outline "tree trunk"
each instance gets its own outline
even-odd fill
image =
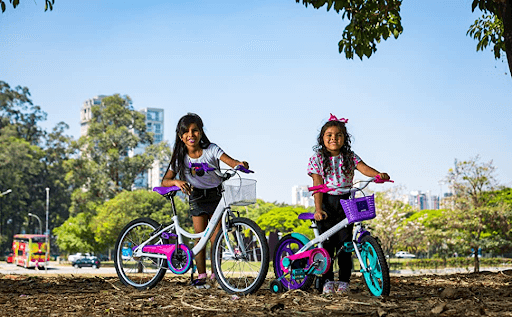
[[[480,272],[480,264],[478,252],[476,251],[474,255],[474,271],[475,273]]]
[[[509,74],[512,78],[512,0],[503,0],[499,6],[499,14],[503,22],[504,28],[504,38],[506,54],[509,67]]]

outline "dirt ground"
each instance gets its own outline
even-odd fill
[[[126,287],[114,276],[48,276],[0,275],[0,316],[203,316],[321,316],[482,316],[512,316],[512,270],[494,273],[486,272],[466,274],[406,276],[391,276],[391,295],[380,299],[370,296],[360,277],[353,275],[351,283],[351,292],[347,295],[322,295],[313,289],[307,292],[297,290],[279,294],[272,294],[268,289],[268,282],[254,294],[247,296],[230,295],[214,286],[207,290],[198,290],[189,286],[189,279],[168,274],[153,290],[140,291]]]

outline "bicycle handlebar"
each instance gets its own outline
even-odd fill
[[[189,168],[194,168],[197,172],[198,170],[205,171],[213,171],[216,169],[214,168],[209,166],[208,163],[189,163]],[[176,186],[171,186],[169,187],[154,187],[153,190],[154,191],[162,195],[164,195],[169,193],[173,191],[181,191],[180,187]],[[228,174],[222,177],[224,181],[232,177],[236,172],[237,171],[240,171],[248,174],[250,173],[254,173],[254,171],[247,169],[242,165],[239,165],[234,168],[229,170],[236,171],[232,174]]]
[[[207,171],[211,171],[215,170],[215,168],[209,167],[208,163],[189,163],[189,168],[194,168],[196,170],[201,170],[207,172]]]
[[[356,188],[352,186],[350,188],[346,189],[341,189],[345,192],[347,192],[361,190],[367,187],[369,183],[373,182],[377,183],[394,182],[393,180],[385,180],[381,179],[379,175],[376,176],[363,181],[359,181],[358,183],[365,183],[363,187],[360,187]],[[313,191],[312,195],[316,194],[317,193],[326,193],[342,187],[333,186],[335,187],[328,186],[327,184],[322,184],[316,186],[308,187],[308,191]]]

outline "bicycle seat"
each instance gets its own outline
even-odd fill
[[[179,191],[180,189],[180,188],[176,186],[173,186],[169,187],[154,187],[153,190],[154,191],[162,195],[168,194],[169,192],[174,191]]]
[[[303,214],[299,214],[298,219],[303,220],[314,220],[314,213],[301,213]]]

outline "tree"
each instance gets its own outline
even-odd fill
[[[42,172],[44,167],[41,161],[44,152],[37,146],[31,144],[19,136],[15,127],[11,125],[0,129],[0,190],[12,189],[12,193],[4,197],[0,197],[1,201],[0,227],[1,233],[7,237],[1,240],[4,242],[1,251],[8,249],[13,235],[19,231],[23,222],[25,221],[28,212],[37,210],[38,202],[38,198],[44,197],[34,189],[40,186],[36,181]]]
[[[399,229],[406,218],[406,215],[413,212],[412,207],[400,201],[388,198],[395,194],[389,189],[388,191],[375,193],[375,202],[377,213],[377,217],[369,222],[372,229],[372,233],[379,238],[382,247],[385,254],[391,255],[396,247],[400,242],[400,238]]]
[[[450,169],[447,176],[447,180],[451,187],[454,193],[453,200],[453,210],[447,216],[448,220],[446,224],[448,227],[455,231],[455,235],[463,243],[476,252],[482,247],[493,248],[498,248],[511,242],[503,239],[508,233],[510,226],[506,225],[510,220],[509,211],[506,204],[490,204],[490,192],[494,191],[498,184],[494,175],[495,171],[492,161],[484,163],[479,162],[479,156],[466,161],[456,162],[455,169]],[[479,257],[475,255],[474,271],[478,272],[480,268],[479,263]]]
[[[85,212],[69,218],[60,226],[54,229],[53,232],[56,236],[56,243],[62,251],[65,251],[69,253],[84,252],[93,252],[99,249],[94,237],[94,233],[91,229],[90,226],[93,216],[91,213],[85,213]]]
[[[43,111],[42,111],[40,106],[35,106],[30,99],[30,93],[27,87],[16,86],[13,90],[6,82],[0,81],[0,129],[9,125],[15,128],[19,137],[24,139],[33,144],[39,144],[45,132],[38,126],[39,122],[46,120],[47,114]]]
[[[492,50],[496,59],[500,59],[503,51],[506,55],[509,67],[509,73],[512,77],[512,0],[473,0],[472,7],[473,13],[477,7],[483,12],[482,17],[478,18],[466,33],[478,41],[476,51],[483,50],[492,44]]]
[[[8,235],[7,243],[1,246],[7,249],[14,233],[19,233],[30,212],[44,218],[46,208],[46,187],[51,189],[51,197],[50,206],[52,211],[49,216],[49,229],[59,225],[68,217],[69,199],[71,191],[69,184],[65,180],[65,172],[64,167],[70,154],[69,149],[71,138],[64,135],[67,125],[60,122],[49,134],[38,125],[46,119],[46,114],[38,105],[33,105],[28,88],[19,86],[12,89],[6,82],[0,81],[0,188],[11,188],[13,193],[9,195],[9,199],[2,199],[2,215],[0,219],[0,229],[7,229],[1,233]]]
[[[294,232],[301,233],[313,239],[313,233],[311,229],[309,229],[310,221],[301,220],[297,219],[299,214],[307,212],[305,208],[288,206],[286,207],[277,207],[262,215],[256,221],[262,230],[267,233],[278,231],[284,233]]]
[[[353,59],[355,54],[362,60],[363,56],[370,57],[377,49],[377,45],[382,39],[386,40],[392,35],[396,40],[403,30],[400,13],[401,0],[358,0],[354,1],[348,0],[301,0],[304,6],[312,5],[316,10],[327,4],[327,12],[332,8],[338,13],[342,15],[343,20],[346,16],[349,21],[343,32],[342,37],[338,44],[340,55],[343,51],[347,59]],[[295,0],[298,4],[300,0]]]
[[[50,11],[53,10],[53,7],[55,0],[45,0],[45,12],[49,9]],[[0,0],[0,6],[2,10],[2,13],[5,12],[6,8],[6,0]],[[20,1],[18,0],[9,0],[9,4],[10,2],[12,4],[14,9],[18,6]]]
[[[69,162],[67,178],[78,188],[73,192],[71,214],[87,211],[86,204],[96,201],[102,202],[115,196],[123,190],[131,190],[137,176],[152,165],[154,160],[166,154],[170,151],[166,143],[162,142],[157,145],[152,145],[153,139],[151,134],[146,132],[146,127],[144,115],[137,111],[133,110],[129,97],[116,94],[103,99],[101,105],[92,106],[93,117],[89,123],[87,135],[82,137],[73,145],[76,150],[80,151],[80,157],[74,159]],[[147,145],[141,152],[137,147]]]
[[[172,207],[171,202],[155,192],[151,192],[144,190],[131,191],[124,191],[111,200],[107,201],[98,208],[97,215],[92,219],[91,226],[97,243],[100,250],[103,250],[114,247],[117,238],[123,227],[130,221],[140,217],[148,217],[153,219],[160,223],[167,224],[171,223],[172,211]],[[193,230],[191,217],[188,212],[189,208],[188,204],[180,199],[175,197],[175,203],[181,228]]]

